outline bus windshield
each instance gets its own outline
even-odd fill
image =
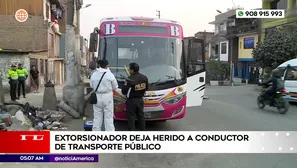
[[[174,81],[175,83],[178,81],[185,81],[186,77],[185,68],[185,59],[182,53],[182,40],[178,38],[140,37],[128,37],[111,37],[101,38],[99,47],[100,53],[101,58],[106,58],[109,62],[109,68],[115,75],[119,81],[124,81],[123,76],[127,76],[124,66],[128,67],[130,62],[135,62],[139,64],[140,68],[140,72],[147,76],[150,84],[155,85],[159,85],[163,83]]]

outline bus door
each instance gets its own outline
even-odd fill
[[[187,94],[187,107],[201,106],[205,91],[206,74],[205,61],[205,49],[204,40],[200,39],[193,38],[189,38],[187,42],[187,46],[185,47],[187,51],[186,57],[187,67],[187,82],[186,86]]]

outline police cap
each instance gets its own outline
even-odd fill
[[[16,65],[15,64],[11,64],[11,67],[16,67]]]
[[[106,68],[108,65],[108,61],[106,59],[102,59],[98,61],[99,66],[102,68]]]
[[[129,64],[129,69],[133,70],[135,72],[139,72],[139,65],[137,63],[133,62]]]

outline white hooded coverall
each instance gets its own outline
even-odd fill
[[[90,82],[91,87],[95,90],[104,72],[106,72],[106,73],[102,79],[102,80],[96,93],[97,97],[97,104],[93,104],[94,117],[93,122],[93,126],[92,130],[95,131],[102,131],[101,129],[104,118],[105,131],[115,131],[113,116],[114,116],[113,92],[114,89],[115,91],[118,87],[118,84],[116,79],[109,69],[98,68],[93,74],[92,74]]]

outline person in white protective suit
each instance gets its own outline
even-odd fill
[[[116,78],[108,68],[108,61],[106,60],[99,60],[98,63],[100,67],[93,73],[91,77],[90,84],[93,90],[95,90],[103,74],[105,73],[100,84],[96,93],[97,97],[97,104],[93,104],[94,117],[93,122],[93,126],[92,130],[95,131],[102,131],[101,129],[103,121],[104,120],[105,131],[115,131],[114,122],[114,118],[113,120],[114,113],[113,90],[115,90],[118,88],[118,84]]]

